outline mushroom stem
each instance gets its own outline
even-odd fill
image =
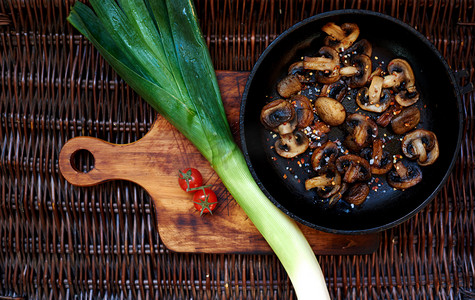
[[[309,179],[305,181],[305,186],[306,190],[309,190],[315,188],[322,188],[336,184],[334,180],[334,177],[329,177],[326,175],[321,175]]]
[[[355,181],[355,178],[357,178],[359,174],[360,170],[359,166],[357,164],[353,163],[351,163],[344,175],[343,180],[346,182],[351,183]]]
[[[378,103],[379,103],[381,97],[383,82],[383,77],[379,76],[374,76],[371,81],[371,82],[370,86],[368,90],[369,104],[372,105]]]
[[[354,129],[353,136],[354,134],[354,140],[357,145],[361,147],[364,145],[367,139],[368,134],[367,129],[365,126],[356,126]]]
[[[397,173],[400,178],[404,178],[408,177],[409,173],[409,171],[407,167],[403,164],[402,160],[399,160],[399,161],[395,163],[395,168]]]
[[[415,154],[418,156],[418,160],[421,162],[425,162],[427,159],[427,153],[423,143],[421,139],[415,139],[412,144]]]
[[[348,66],[340,69],[340,75],[343,76],[353,76],[357,74],[358,74],[359,69],[353,66]]]
[[[381,139],[377,139],[373,141],[372,161],[372,165],[379,166],[381,165],[381,163],[383,156],[383,146],[382,148],[383,143]]]

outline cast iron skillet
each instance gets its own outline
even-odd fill
[[[279,36],[261,55],[251,73],[244,92],[240,114],[240,124],[242,148],[252,174],[262,190],[274,204],[292,218],[310,227],[332,233],[357,234],[381,231],[397,225],[413,216],[432,200],[445,183],[453,167],[461,144],[462,124],[462,110],[460,90],[449,67],[441,55],[425,37],[408,25],[393,18],[379,13],[357,10],[340,10],[317,15],[295,25]],[[308,154],[293,160],[281,158],[271,148],[275,140],[260,123],[259,116],[262,107],[273,97],[278,97],[276,90],[276,83],[286,75],[289,65],[306,55],[314,57],[322,45],[325,35],[320,28],[329,21],[339,24],[350,22],[356,23],[360,28],[360,38],[367,38],[373,45],[373,64],[383,61],[387,64],[392,58],[405,58],[412,66],[421,98],[417,104],[422,112],[420,127],[433,131],[438,137],[440,152],[439,158],[432,166],[422,167],[423,179],[421,183],[405,191],[393,190],[382,175],[376,191],[371,191],[367,200],[359,207],[354,208],[342,201],[330,208],[317,195],[314,191],[305,191],[304,182],[311,175],[296,163],[303,157],[306,163],[310,160]],[[399,150],[399,144],[394,142],[391,149]],[[385,133],[392,134],[388,131],[380,130],[380,135]]]

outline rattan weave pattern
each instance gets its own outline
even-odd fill
[[[140,187],[128,182],[116,181],[89,188],[74,188],[62,178],[58,170],[58,155],[63,144],[72,137],[84,135],[97,137],[115,143],[127,143],[137,140],[147,132],[156,115],[112,70],[85,39],[65,21],[73,1],[0,0],[0,55],[1,67],[0,94],[0,169],[1,179],[0,202],[0,299],[126,298],[139,299],[295,299],[287,274],[274,255],[179,254],[168,251],[160,241],[149,196]],[[463,96],[465,118],[462,148],[454,170],[447,183],[431,204],[409,221],[384,233],[379,251],[371,255],[339,256],[318,256],[333,299],[468,299],[475,296],[475,133],[474,128],[475,92]],[[453,69],[468,71],[468,77],[461,80],[461,86],[474,81],[475,35],[475,4],[473,0],[369,0],[365,1],[333,0],[196,0],[197,11],[216,69],[249,71],[266,46],[281,32],[302,19],[324,11],[346,8],[358,8],[379,11],[396,17],[416,28],[435,44]],[[76,165],[88,168],[92,163],[89,157],[82,156]]]

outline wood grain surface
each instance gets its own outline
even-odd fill
[[[161,239],[168,249],[178,252],[211,253],[271,253],[271,249],[245,214],[226,190],[218,177],[209,164],[189,141],[161,117],[158,117],[151,129],[142,139],[129,144],[112,144],[96,138],[88,137],[77,137],[70,140],[63,146],[59,159],[60,172],[71,184],[79,186],[91,186],[110,180],[129,180],[143,187],[151,196],[156,214],[158,230]],[[337,235],[321,232],[299,224],[316,254],[361,254],[372,253],[378,248],[380,241],[380,234],[362,235]],[[177,183],[178,169],[193,167],[199,169],[203,175],[205,184],[211,184],[219,199],[219,205],[213,215],[200,215],[193,207],[192,196],[181,189]],[[239,145],[239,105],[249,73],[243,72],[217,71],[217,75],[228,119],[234,136]],[[94,158],[94,168],[86,173],[78,172],[74,164],[75,156],[80,150],[90,152]]]

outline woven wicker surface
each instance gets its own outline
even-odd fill
[[[129,143],[145,135],[156,115],[110,68],[87,41],[67,24],[66,19],[72,1],[0,0],[0,52],[1,70],[0,93],[0,167],[1,177],[0,212],[0,299],[35,298],[49,299],[74,298],[243,299],[295,299],[287,274],[274,255],[221,255],[179,254],[168,251],[160,241],[149,196],[139,187],[128,182],[116,181],[89,188],[76,188],[67,183],[58,172],[58,155],[63,144],[73,137],[82,135],[93,136],[115,143]],[[475,142],[474,138],[475,92],[463,96],[464,114],[463,144],[455,168],[447,183],[431,204],[409,221],[384,233],[379,250],[371,255],[345,256],[318,256],[333,299],[468,299],[475,296]],[[475,4],[473,0],[325,1],[284,0],[274,1],[229,1],[197,0],[196,4],[202,26],[216,69],[249,71],[266,46],[280,33],[298,21],[324,11],[345,8],[359,8],[379,11],[396,17],[420,31],[438,48],[453,69],[468,71],[468,77],[461,80],[461,86],[474,81],[475,34]],[[88,165],[92,163],[85,158],[81,164]]]

